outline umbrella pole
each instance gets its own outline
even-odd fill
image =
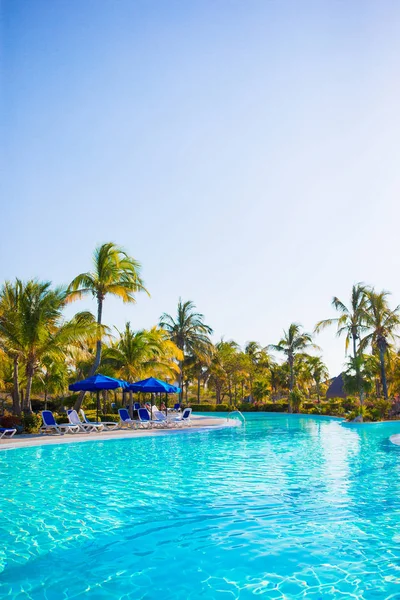
[[[99,390],[97,390],[96,395],[97,399],[96,408],[96,422],[98,422],[99,410]]]

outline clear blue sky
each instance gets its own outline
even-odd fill
[[[347,301],[352,283],[361,280],[393,291],[393,303],[400,303],[399,185],[400,181],[400,3],[396,0],[315,1],[155,0],[1,0],[1,66],[2,210],[0,279],[38,277],[66,284],[78,273],[89,269],[92,251],[97,244],[112,240],[122,245],[143,264],[143,276],[153,298],[139,297],[136,307],[106,300],[105,322],[121,327],[127,319],[137,328],[154,324],[163,311],[174,312],[178,298],[192,299],[215,330],[215,336],[268,343],[277,342],[284,327],[297,320],[310,330],[317,320],[331,316],[330,300],[335,294]],[[331,330],[317,338],[332,374],[341,369],[344,347]],[[91,299],[74,305],[74,309],[95,308]]]

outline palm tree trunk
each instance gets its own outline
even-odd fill
[[[19,358],[17,355],[14,357],[13,368],[13,398],[12,411],[14,415],[20,415],[21,413],[20,395],[19,388]]]
[[[24,401],[24,407],[23,409],[26,414],[32,414],[31,397],[31,392],[34,370],[33,365],[31,361],[28,361],[26,371],[27,378],[26,393]]]
[[[356,342],[357,336],[353,332],[352,336],[353,344],[353,356],[355,361],[356,373],[356,378],[358,391],[359,395],[360,403],[361,408],[363,406],[364,398],[363,389],[360,374],[360,370],[359,365],[357,359],[358,358],[357,351],[357,347]]]
[[[179,403],[182,404],[183,398],[183,362],[181,361],[179,361],[179,371],[178,386],[180,389],[181,390],[179,394]]]
[[[131,419],[133,419],[133,394],[132,390],[129,390],[129,414]]]
[[[96,351],[95,360],[91,368],[89,373],[89,377],[93,376],[96,372],[100,364],[101,358],[102,344],[101,333],[99,330],[98,337],[96,344]],[[100,326],[102,322],[102,313],[104,296],[97,296],[98,307],[97,322],[98,326]],[[79,394],[74,406],[74,409],[78,412],[81,407],[85,393],[85,391],[81,391]]]
[[[381,381],[382,385],[383,393],[385,400],[388,400],[388,392],[386,374],[385,365],[385,361],[384,359],[386,347],[382,344],[379,344],[380,363],[381,377]]]
[[[288,408],[288,412],[292,414],[291,398],[291,394],[294,388],[294,374],[293,357],[289,357],[290,376],[289,387]]]
[[[198,382],[197,389],[197,403],[200,404],[200,393],[201,375],[201,370],[199,369],[198,375],[198,379],[197,384]]]

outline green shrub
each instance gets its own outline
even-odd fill
[[[21,417],[12,414],[7,412],[6,411],[2,417],[0,417],[0,426],[6,428],[16,428],[21,427],[22,423],[22,421]]]
[[[304,395],[300,390],[295,388],[289,394],[289,398],[292,409],[292,411],[296,413],[300,411],[302,404],[305,399]]]
[[[192,407],[193,412],[228,412],[232,410],[234,409],[230,406],[226,404],[218,404],[220,405],[212,404],[191,404],[191,409]]]
[[[366,411],[366,419],[373,421],[378,421],[388,419],[389,417],[390,410],[392,406],[391,402],[384,399],[377,399],[372,402],[368,402],[365,407]]]
[[[39,432],[39,430],[42,424],[42,418],[40,414],[33,413],[31,414],[23,414],[21,418],[21,422],[23,429],[23,433],[35,433]]]
[[[102,414],[99,410],[99,420],[102,421],[118,422],[119,420],[119,415],[114,413],[112,413]],[[85,414],[89,421],[96,421],[96,410],[85,410]]]

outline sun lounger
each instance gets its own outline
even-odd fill
[[[171,419],[171,421],[179,426],[187,425],[190,426],[191,422],[190,417],[191,419],[192,408],[185,408],[181,416]]]
[[[138,416],[140,424],[141,427],[145,428],[149,428],[153,425],[151,420],[149,411],[145,408],[140,408],[138,411]]]
[[[156,411],[153,411],[153,419],[152,424],[161,427],[171,427],[176,426],[176,423],[172,420],[167,417],[164,413],[158,410],[154,410]]]
[[[120,419],[119,426],[121,427],[126,426],[132,428],[136,428],[137,424],[138,425],[137,421],[135,421],[131,418],[127,409],[125,408],[120,408],[118,412],[119,412]]]
[[[80,420],[79,416],[75,410],[68,410],[67,412],[70,423],[78,427],[80,431],[85,433],[100,432],[104,429],[104,425],[100,423],[84,423]]]
[[[115,429],[119,427],[119,423],[117,422],[105,422],[101,421],[98,425],[103,425],[105,430],[110,430]],[[84,423],[90,425],[96,425],[96,423],[88,420],[82,408],[80,411],[81,415]]]
[[[0,427],[0,439],[5,438],[12,438],[15,434],[17,430],[18,429],[12,428],[8,428]]]
[[[55,432],[62,436],[65,433],[75,433],[79,432],[79,427],[70,423],[68,424],[59,424],[56,422],[52,412],[48,410],[44,410],[42,412],[43,426],[39,429],[43,433],[50,433]]]

